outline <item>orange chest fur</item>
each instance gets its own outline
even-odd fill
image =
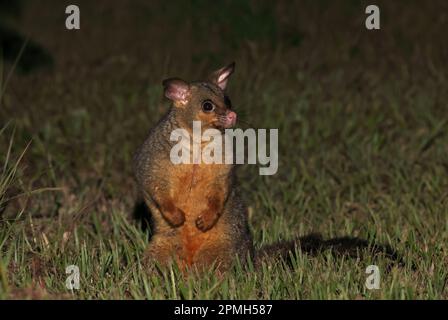
[[[182,255],[186,264],[191,265],[198,251],[216,242],[220,241],[218,231],[213,229],[206,232],[201,231],[195,226],[195,221],[199,215],[208,205],[207,198],[212,197],[217,193],[224,193],[228,186],[228,173],[229,167],[224,165],[210,165],[192,164],[190,165],[180,165],[175,168],[175,176],[172,180],[171,188],[170,192],[175,206],[183,210],[186,218],[184,225],[180,227],[180,234],[182,246]]]
[[[217,164],[189,164],[187,165],[178,165],[174,167],[172,182],[170,188],[170,195],[174,201],[174,205],[185,212],[187,222],[195,219],[199,213],[207,206],[207,198],[211,197],[215,194],[222,193],[228,188],[228,178],[229,166]]]

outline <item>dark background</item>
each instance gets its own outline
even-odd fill
[[[17,168],[14,181],[0,192],[0,213],[3,219],[19,216],[28,230],[27,217],[33,217],[33,228],[55,243],[77,228],[85,228],[88,247],[93,256],[101,234],[116,235],[116,242],[125,251],[124,237],[115,229],[124,222],[111,221],[111,211],[131,217],[137,195],[131,167],[132,155],[144,139],[150,127],[166,112],[168,105],[162,98],[161,80],[174,76],[195,80],[232,61],[236,61],[236,71],[229,83],[229,94],[244,127],[279,128],[279,171],[273,177],[259,177],[257,166],[244,166],[238,173],[249,206],[256,245],[319,231],[326,238],[354,236],[373,242],[386,243],[403,252],[419,271],[398,274],[410,297],[446,297],[446,226],[448,200],[447,113],[448,85],[448,1],[364,1],[350,0],[256,1],[240,0],[210,1],[88,0],[84,1],[42,0],[14,1],[0,0],[0,37],[3,55],[0,107],[0,156],[5,164],[2,174],[13,168],[27,144],[31,142]],[[381,30],[368,31],[365,26],[367,4],[377,4],[381,11]],[[65,9],[68,4],[77,4],[81,12],[81,30],[67,30]],[[71,256],[55,250],[56,254],[42,255],[38,263],[55,264],[59,257]],[[302,297],[320,297],[319,287],[311,285]],[[381,297],[401,297],[400,292],[389,289]],[[21,229],[14,229],[11,243],[20,239]],[[34,259],[35,248],[24,255]],[[311,276],[316,267],[310,266],[307,275]],[[42,269],[49,278],[52,269]],[[341,277],[348,274],[341,266]],[[435,277],[430,278],[430,265]],[[83,297],[92,297],[90,290]]]

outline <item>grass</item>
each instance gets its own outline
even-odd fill
[[[267,2],[255,7],[251,2],[229,1],[219,10],[203,1],[174,8],[158,2],[136,1],[126,7],[118,1],[94,6],[88,1],[79,1],[83,22],[78,34],[58,27],[64,1],[54,1],[54,11],[35,2],[25,7],[20,28],[48,48],[56,62],[55,70],[23,76],[12,74],[2,96],[0,119],[10,122],[0,133],[0,298],[129,299],[448,299],[448,166],[446,44],[443,33],[447,22],[437,16],[443,3],[379,2],[382,13],[382,30],[374,33],[363,30],[364,2],[305,1],[284,5]],[[168,108],[162,101],[161,80],[173,75],[193,79],[232,60],[237,60],[236,72],[230,83],[229,93],[240,117],[256,128],[279,128],[279,172],[272,177],[260,177],[256,166],[241,166],[238,173],[251,214],[250,221],[256,247],[314,233],[329,241],[343,237],[365,240],[357,255],[337,254],[337,245],[310,253],[300,249],[289,267],[279,261],[265,263],[260,270],[242,270],[241,266],[218,278],[214,274],[182,276],[175,268],[152,276],[145,273],[141,260],[149,237],[132,215],[137,193],[131,170],[131,157],[149,129]],[[377,264],[381,272],[380,290],[368,290],[365,286],[367,265]],[[67,290],[65,267],[77,264],[81,273],[80,290]],[[377,245],[388,245],[402,257],[404,265],[373,249]],[[226,27],[226,14],[232,17],[231,27]],[[119,11],[121,21],[114,20]]]

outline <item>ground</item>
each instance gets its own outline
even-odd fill
[[[0,121],[0,298],[125,299],[205,298],[256,299],[448,299],[448,125],[447,4],[443,1],[376,1],[381,9],[381,30],[367,31],[364,26],[366,1],[224,1],[216,6],[207,1],[77,1],[81,11],[81,31],[65,30],[65,0],[26,1],[21,16],[10,23],[49,51],[55,64],[26,74],[15,72],[13,62],[2,63]],[[259,270],[243,270],[239,266],[225,275],[184,275],[174,269],[151,275],[145,273],[142,260],[149,234],[133,216],[137,193],[131,166],[133,152],[143,141],[148,131],[169,107],[162,98],[161,81],[174,75],[194,81],[230,61],[236,61],[236,71],[229,84],[229,94],[244,127],[279,128],[279,170],[275,176],[260,176],[255,165],[240,166],[238,174],[250,212],[250,224],[257,247],[297,237],[310,241],[318,249],[300,248],[290,265],[269,261]],[[66,266],[77,265],[80,271],[80,290],[66,289]],[[378,265],[381,277],[379,290],[366,289],[367,265]],[[344,254],[344,245],[352,247],[351,254]]]

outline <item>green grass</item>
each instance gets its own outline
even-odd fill
[[[86,1],[81,1],[82,27],[99,33],[68,33],[57,26],[61,18],[50,10],[42,12],[43,26],[34,17],[41,7],[31,3],[23,16],[23,28],[52,51],[57,65],[53,71],[10,77],[0,107],[0,119],[10,123],[0,133],[0,298],[133,299],[448,299],[448,136],[446,56],[447,45],[443,35],[447,21],[434,19],[437,5],[419,3],[400,5],[382,2],[383,30],[371,34],[358,26],[363,26],[363,1],[349,1],[342,10],[339,4],[309,1],[270,8],[270,1],[257,8],[250,4],[228,1],[228,6],[201,21],[194,21],[208,5],[199,0],[196,7],[182,6],[173,11],[161,4],[136,1],[126,11],[106,6],[106,12],[121,12],[122,24],[114,29],[116,21]],[[346,236],[365,240],[371,245],[352,257],[325,248],[312,254],[300,249],[289,267],[279,261],[265,263],[260,270],[244,270],[239,266],[219,278],[214,273],[182,275],[176,269],[148,275],[141,262],[149,236],[131,216],[137,195],[131,169],[132,154],[167,107],[162,101],[161,80],[172,75],[193,79],[232,60],[237,60],[236,72],[229,85],[229,93],[240,117],[256,128],[279,128],[279,172],[274,176],[260,177],[256,166],[241,166],[238,175],[251,213],[250,222],[256,246],[318,233],[327,241]],[[377,264],[381,272],[381,289],[368,291],[365,286],[367,265]],[[65,267],[77,264],[81,273],[81,290],[67,290]],[[375,245],[388,245],[403,257],[404,266],[371,249]],[[225,28],[225,14],[231,15],[232,27]],[[183,13],[193,10],[193,18],[181,19]],[[431,21],[421,20],[419,13]]]

